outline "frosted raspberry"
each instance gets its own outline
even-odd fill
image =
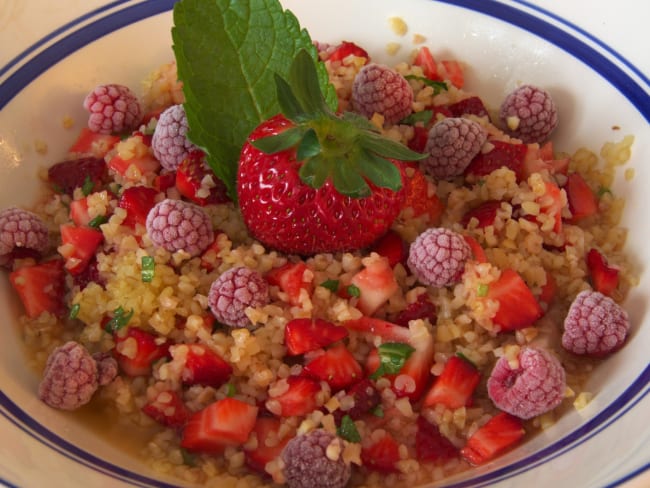
[[[383,65],[375,64],[368,64],[361,69],[353,82],[351,99],[354,110],[365,117],[370,118],[376,113],[380,114],[384,117],[384,121],[389,124],[394,124],[410,114],[412,110],[413,92],[407,80],[397,72]]]
[[[186,114],[183,105],[179,104],[167,108],[159,117],[152,139],[152,149],[155,156],[164,168],[170,171],[175,171],[182,161],[188,156],[189,152],[198,148],[194,144],[190,142],[186,135],[189,129]]]
[[[506,97],[500,108],[499,116],[502,123],[510,135],[520,139],[525,143],[536,143],[545,141],[558,124],[558,115],[556,106],[550,94],[546,90],[530,85],[523,85],[515,90]]]
[[[109,353],[97,353],[92,356],[97,364],[97,373],[99,386],[104,386],[112,382],[118,374],[118,364],[115,358]]]
[[[462,235],[445,228],[430,228],[421,233],[411,244],[407,263],[410,270],[422,284],[438,287],[446,286],[459,282],[463,273],[465,262],[471,255],[471,250]]]
[[[183,250],[191,256],[196,256],[202,253],[213,241],[214,233],[209,215],[199,206],[179,200],[166,199],[156,204],[149,212],[146,221],[146,228],[153,244],[172,252]]]
[[[84,347],[77,342],[71,341],[53,350],[47,361],[42,381],[39,386],[38,393],[40,399],[52,407],[67,410],[74,410],[89,402],[98,387],[98,370],[96,361]]]
[[[245,267],[236,267],[230,269],[222,274],[212,283],[208,296],[208,303],[215,318],[222,323],[234,327],[246,327],[252,325],[245,312],[247,307],[260,307],[269,303],[269,293],[268,284],[259,272]]]
[[[43,221],[34,213],[15,207],[11,207],[0,212],[0,258],[9,254],[17,248],[21,248],[30,249],[42,253],[47,250],[49,243],[49,235],[47,227]]]
[[[507,357],[503,356],[497,361],[487,382],[488,394],[498,408],[522,419],[528,419],[542,414],[549,411],[559,405],[564,397],[566,385],[564,368],[555,356],[543,349],[529,348],[523,348],[518,354],[518,366],[513,369]]]
[[[429,131],[425,151],[429,156],[421,162],[424,170],[434,177],[440,179],[445,179],[461,175],[472,160],[479,152],[487,138],[487,133],[479,123],[466,118],[456,117],[450,117],[437,122]]]
[[[128,87],[117,84],[98,85],[84,99],[83,106],[90,114],[88,122],[88,126],[92,131],[105,134],[116,133],[133,130],[138,126],[142,116],[142,111],[140,103],[135,95]]]
[[[630,327],[628,313],[612,299],[599,292],[587,290],[578,294],[573,302],[565,319],[562,340],[563,347],[572,353],[581,355],[602,356],[615,351],[623,345]]]
[[[280,456],[285,465],[283,471],[286,482],[289,488],[342,488],[346,486],[351,476],[351,466],[343,460],[343,440],[322,429],[317,429],[308,433],[296,436],[287,443]],[[328,449],[331,444],[332,448]]]

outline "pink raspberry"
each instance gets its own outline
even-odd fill
[[[466,118],[456,117],[450,117],[437,122],[429,131],[425,151],[429,156],[421,162],[425,171],[435,178],[442,179],[451,178],[462,174],[472,160],[480,151],[487,138],[487,133],[479,123]]]
[[[106,352],[104,353],[97,353],[92,356],[97,363],[98,381],[99,386],[104,386],[112,382],[117,375],[118,371],[118,364],[115,358],[110,353]]]
[[[110,84],[106,85],[99,85],[84,98],[83,106],[90,114],[88,122],[88,126],[92,131],[104,134],[118,133],[135,129],[143,116],[141,106],[136,96],[128,87],[117,84]]]
[[[412,110],[413,92],[407,80],[397,72],[383,65],[375,64],[368,64],[361,69],[353,82],[351,99],[354,110],[365,117],[370,118],[376,113],[381,114],[387,124],[394,124],[410,114]]]
[[[259,272],[245,267],[236,267],[230,269],[219,276],[211,285],[208,296],[208,303],[213,314],[218,321],[232,327],[246,327],[252,325],[245,312],[247,307],[260,307],[269,303],[269,292],[268,285]]]
[[[47,361],[42,381],[39,385],[38,394],[41,400],[52,407],[67,410],[74,410],[89,402],[99,385],[97,364],[85,347],[75,341],[70,341],[52,351]]]
[[[550,94],[546,90],[530,85],[522,85],[507,96],[501,105],[499,116],[502,123],[509,134],[521,140],[525,143],[537,143],[545,141],[558,124],[558,115],[556,106]]]
[[[202,253],[214,241],[214,233],[209,215],[199,206],[179,200],[166,199],[156,204],[149,212],[146,221],[146,228],[153,244],[172,252],[183,250],[193,257]]]
[[[17,248],[31,249],[39,253],[45,252],[49,245],[49,233],[46,225],[36,214],[16,207],[11,207],[0,212],[0,258],[10,254]]]
[[[579,293],[574,300],[565,319],[562,340],[562,344],[565,349],[577,355],[603,356],[613,352],[620,348],[625,341],[630,326],[627,312],[612,299],[599,292],[587,290]]]
[[[189,141],[186,134],[189,128],[186,114],[183,105],[179,104],[167,108],[159,117],[152,139],[152,149],[155,156],[164,168],[170,171],[175,171],[180,164],[188,155],[190,151],[197,149],[195,145]]]
[[[429,228],[422,233],[411,243],[407,264],[410,270],[422,284],[438,287],[447,286],[459,282],[464,271],[465,263],[472,253],[469,246],[462,235],[445,228]]]
[[[559,360],[553,355],[545,350],[527,347],[520,350],[518,357],[518,367],[512,369],[507,357],[502,356],[496,363],[487,382],[488,394],[498,408],[522,419],[528,419],[542,414],[551,410],[560,404],[564,397],[566,387],[565,372]]]

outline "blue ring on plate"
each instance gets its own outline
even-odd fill
[[[147,0],[108,14],[74,31],[30,58],[33,53],[53,39],[83,22],[122,4],[132,3],[127,0],[118,0],[69,22],[41,39],[0,69],[0,76],[20,63],[26,61],[0,85],[0,110],[26,86],[52,66],[85,45],[123,27],[172,9],[176,0]],[[650,95],[630,76],[613,62],[593,48],[561,29],[540,18],[494,0],[432,0],[472,10],[510,23],[554,44],[583,62],[606,79],[636,107],[646,120],[650,121]],[[609,426],[644,399],[650,390],[650,366],[648,366],[625,392],[595,417],[567,436],[536,453],[508,466],[464,482],[448,485],[452,488],[485,486],[511,477],[540,465],[576,447]],[[113,465],[82,450],[43,427],[0,391],[0,413],[18,428],[47,446],[67,457],[105,475],[137,486],[170,488],[174,486]],[[649,85],[648,80],[636,67],[601,41],[561,18],[521,0],[516,1],[560,22],[594,42]],[[647,469],[650,465],[646,465],[608,486],[614,487]]]

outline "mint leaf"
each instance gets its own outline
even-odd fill
[[[172,37],[179,78],[183,83],[183,89],[186,100],[184,106],[188,119],[190,140],[208,154],[208,162],[214,172],[226,185],[230,197],[236,202],[236,176],[240,151],[248,136],[257,125],[280,112],[274,78],[276,74],[286,79],[293,60],[300,49],[306,49],[316,63],[317,52],[306,30],[302,29],[293,13],[284,10],[278,0],[250,0],[233,2],[229,0],[181,0],[175,4]],[[335,110],[337,103],[335,90],[329,82],[325,66],[317,61],[318,81],[328,106]]]

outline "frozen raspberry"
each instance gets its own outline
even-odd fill
[[[421,162],[425,171],[435,178],[442,179],[451,178],[462,174],[474,157],[478,154],[486,140],[488,134],[479,123],[466,118],[456,117],[450,117],[437,122],[429,131],[425,151],[429,156]]]
[[[351,99],[354,110],[369,119],[376,113],[382,115],[386,124],[394,124],[410,114],[412,110],[413,92],[407,80],[397,72],[383,65],[375,64],[368,64],[361,69],[353,82]]]
[[[172,252],[183,250],[191,256],[196,256],[202,253],[213,241],[214,233],[209,215],[199,206],[179,200],[166,199],[156,204],[149,212],[146,221],[146,228],[153,244]]]
[[[500,108],[499,116],[502,123],[510,135],[520,139],[525,143],[537,143],[545,141],[558,124],[558,115],[556,106],[551,96],[546,90],[530,85],[523,85],[515,90],[506,97]]]
[[[96,361],[84,347],[76,342],[70,341],[54,350],[48,358],[45,369],[43,378],[39,386],[38,393],[40,399],[52,407],[67,410],[74,410],[89,402],[98,387],[98,369]]]
[[[286,482],[289,488],[342,488],[346,486],[351,476],[351,466],[343,460],[343,453],[344,445],[341,439],[321,429],[317,429],[305,434],[299,435],[290,440],[284,448],[281,454],[281,458],[285,464],[283,471]]]
[[[187,139],[188,123],[185,111],[183,105],[179,104],[167,108],[159,117],[152,139],[152,149],[155,156],[164,168],[170,171],[175,171],[182,161],[188,156],[189,152],[198,148]]]
[[[579,293],[573,302],[565,319],[562,340],[562,344],[565,349],[575,354],[597,356],[603,356],[615,351],[623,345],[630,327],[628,313],[612,299],[599,292],[587,290]]]
[[[104,134],[117,133],[135,129],[141,120],[142,110],[139,102],[136,96],[128,87],[117,84],[110,84],[106,85],[99,85],[84,98],[83,106],[90,114],[88,122],[88,126],[92,131]]]
[[[423,284],[438,287],[446,286],[457,283],[461,278],[466,260],[471,256],[471,250],[462,235],[445,228],[430,228],[420,234],[410,246],[409,255],[407,263],[410,270]]]
[[[528,419],[542,414],[549,411],[559,405],[564,397],[566,386],[564,369],[558,359],[546,350],[528,347],[521,350],[518,356],[518,366],[513,369],[507,357],[503,356],[497,361],[487,382],[488,394],[498,408],[522,419]]]
[[[0,212],[0,260],[8,255],[18,248],[29,249],[33,250],[40,254],[46,251],[49,245],[49,233],[46,225],[38,216],[31,212],[15,207],[11,207]]]
[[[245,312],[247,307],[260,307],[269,303],[269,294],[268,285],[259,272],[245,267],[236,267],[230,269],[222,274],[212,283],[208,296],[208,303],[215,318],[222,323],[234,327],[246,327],[252,325]]]
[[[112,382],[118,374],[118,364],[116,359],[109,353],[97,353],[92,356],[97,364],[97,368],[98,382],[99,386],[104,386]]]

